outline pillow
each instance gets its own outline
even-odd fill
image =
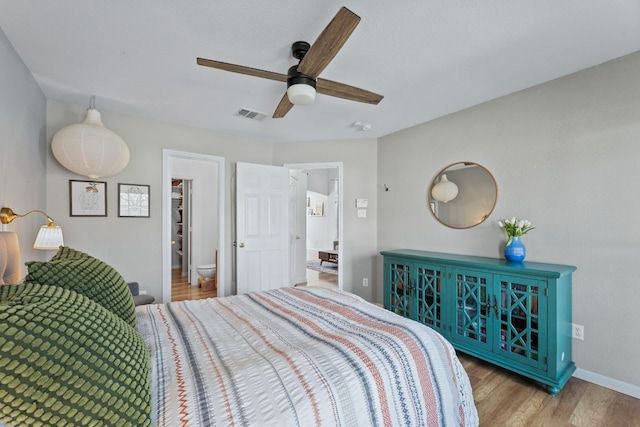
[[[149,353],[144,341],[134,328],[106,309],[81,294],[55,286],[25,283],[17,285],[0,285],[0,424],[9,426],[40,425],[73,426],[80,425],[103,426],[149,426],[151,422],[151,398],[149,378]]]
[[[110,266],[95,258],[85,254],[85,257],[74,259],[60,259],[49,261],[33,261],[27,262],[28,271],[25,282],[53,285],[73,290],[86,296],[119,316],[130,325],[135,326],[136,318],[134,301],[126,282],[118,272]]]
[[[57,251],[55,255],[50,260],[69,259],[82,259],[91,257],[90,255],[67,246],[60,246]]]

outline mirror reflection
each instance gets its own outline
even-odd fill
[[[450,165],[442,169],[435,177],[430,186],[428,197],[430,209],[436,219],[446,226],[461,229],[473,227],[483,222],[490,216],[497,202],[497,184],[491,173],[481,165],[471,162],[458,162]]]

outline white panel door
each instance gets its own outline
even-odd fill
[[[238,162],[236,170],[237,189],[236,238],[237,270],[237,294],[278,288],[290,285],[289,258],[289,172],[287,168]]]
[[[290,283],[295,284],[302,283],[307,281],[306,275],[307,271],[306,266],[306,260],[307,234],[306,230],[307,212],[307,172],[303,170],[294,169],[290,171],[290,229],[291,259],[290,263],[291,275]]]

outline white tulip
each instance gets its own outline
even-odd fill
[[[498,221],[498,223],[499,227],[504,228],[504,223],[502,221]]]

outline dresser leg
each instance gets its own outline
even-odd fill
[[[556,396],[560,391],[561,390],[560,387],[556,386],[546,385],[546,388],[548,392],[551,396]]]

